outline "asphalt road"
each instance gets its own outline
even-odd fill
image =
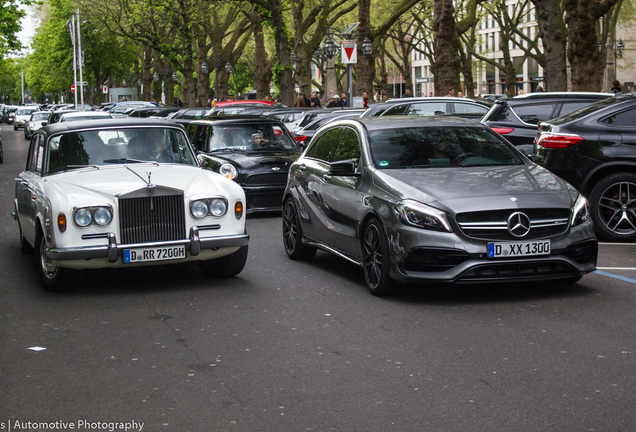
[[[588,275],[573,287],[549,284],[443,287],[408,286],[397,296],[380,300],[367,293],[360,270],[322,251],[311,262],[288,261],[282,246],[280,214],[249,218],[250,252],[246,269],[232,280],[207,279],[195,266],[165,266],[122,271],[91,272],[80,290],[52,294],[40,288],[31,257],[19,253],[17,225],[11,218],[15,176],[23,169],[28,142],[10,126],[2,125],[5,161],[0,167],[0,430],[118,430],[119,422],[142,422],[144,431],[206,432],[223,431],[636,431],[636,245],[602,245],[599,266],[605,272]],[[46,428],[28,422],[47,422]],[[74,423],[75,429],[60,424]]]

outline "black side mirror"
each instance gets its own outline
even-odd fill
[[[357,176],[358,174],[356,171],[356,164],[354,160],[342,160],[344,161],[339,161],[331,163],[330,166],[329,174],[339,176]]]

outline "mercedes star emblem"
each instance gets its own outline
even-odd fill
[[[525,214],[521,212],[515,212],[510,215],[508,219],[508,230],[512,236],[517,237],[523,237],[527,235],[530,231],[531,225],[529,217]]]

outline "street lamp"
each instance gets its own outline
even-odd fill
[[[369,57],[373,52],[373,45],[369,38],[367,37],[366,36],[362,44],[361,50],[363,54],[367,57]]]
[[[219,93],[218,70],[223,61],[227,61],[224,68],[227,74],[231,74],[233,69],[230,62],[231,58],[228,54],[228,56],[215,57],[209,57],[208,61],[213,62],[214,66],[215,76],[215,98],[219,101]],[[204,75],[209,73],[209,68],[208,64],[204,61],[201,66],[201,71]]]
[[[292,48],[291,54],[290,52],[290,57],[293,63],[296,63],[296,54],[294,50]]]
[[[324,50],[325,55],[330,59],[332,59],[335,55],[337,51],[337,47],[333,39],[329,36],[325,43]]]
[[[617,56],[618,58],[622,58],[625,45],[622,40],[621,38],[616,44]]]
[[[160,81],[161,77],[163,77],[162,88],[163,86],[163,100],[166,105],[168,105],[167,94],[167,78],[172,70],[169,64],[155,64],[153,73],[152,77],[153,81],[158,82]],[[176,72],[173,72],[173,80],[175,80],[174,75],[176,75]]]

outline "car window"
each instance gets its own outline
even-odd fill
[[[487,107],[475,104],[454,102],[454,109],[456,113],[468,113],[483,114],[489,111]]]
[[[37,159],[40,135],[34,135],[31,141],[27,160],[26,171],[36,172]]]
[[[201,110],[187,110],[182,117],[184,119],[201,119],[203,116],[203,111]]]
[[[627,126],[632,127],[636,126],[636,108],[632,109],[616,113],[614,113],[600,121],[606,124],[616,126]]]
[[[333,161],[351,160],[355,160],[357,162],[360,158],[360,144],[359,139],[357,133],[353,129],[345,128],[343,135],[335,155]]]
[[[388,109],[382,114],[383,116],[396,115],[403,115],[405,110],[406,109],[408,105],[406,104],[396,104],[398,105],[392,107]]]
[[[369,133],[369,139],[373,161],[380,169],[444,167],[475,166],[517,165],[524,163],[512,148],[502,141],[497,134],[480,127],[467,126],[447,127],[412,127],[408,128],[376,130]]]
[[[51,113],[45,112],[34,112],[32,115],[31,119],[34,121],[43,121],[47,119],[50,114]]]
[[[209,137],[209,145],[207,151],[211,152],[224,151],[263,151],[282,150],[295,151],[297,148],[290,134],[284,131],[275,123],[243,124],[233,123],[234,124],[216,125],[213,126]]]
[[[559,116],[562,116],[568,114],[581,108],[585,107],[591,103],[593,101],[580,101],[576,102],[564,102],[560,111]]]
[[[197,127],[193,137],[192,138],[192,143],[196,150],[201,151],[206,151],[206,140],[208,132],[209,126],[203,126],[201,125]]]
[[[406,114],[408,115],[431,116],[435,115],[444,114],[447,112],[447,107],[446,102],[423,102],[421,103],[415,103],[410,105]]]
[[[512,109],[523,122],[537,125],[541,121],[549,120],[552,118],[551,115],[556,105],[556,101],[555,103],[549,103],[528,105],[511,107]]]
[[[336,128],[326,132],[321,138],[316,148],[316,150],[313,156],[314,158],[328,162],[332,162],[338,144],[340,135],[342,131],[342,128]]]

